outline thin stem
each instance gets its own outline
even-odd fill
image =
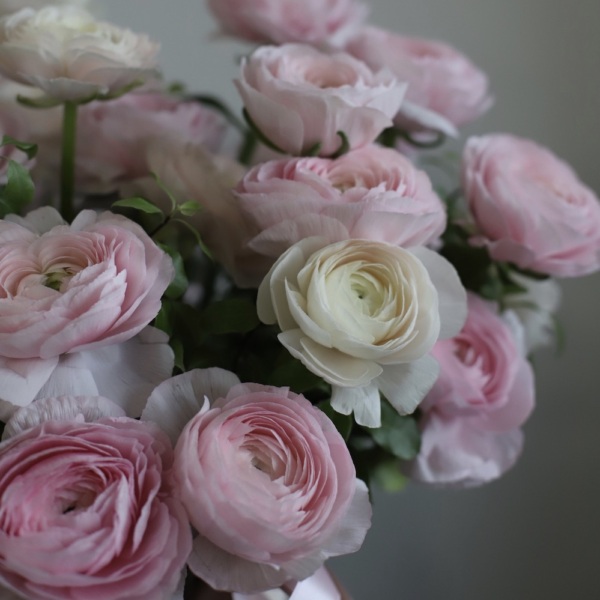
[[[74,206],[73,208],[74,190],[75,150],[76,146],[77,104],[73,102],[68,101],[64,103],[61,169],[61,202],[60,206],[62,216],[67,222],[71,222],[74,216]]]

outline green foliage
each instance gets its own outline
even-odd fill
[[[0,191],[0,218],[12,213],[20,213],[33,199],[35,191],[34,185],[28,170],[13,160],[9,160],[7,175],[7,182]]]
[[[132,198],[124,199],[113,202],[112,207],[130,208],[148,214],[155,214],[160,215],[164,220],[165,216],[161,209],[144,198],[138,197],[134,197]]]
[[[339,413],[333,409],[329,401],[320,402],[318,406],[329,418],[333,423],[346,442],[349,438],[353,427],[353,419],[352,415],[344,415]]]
[[[381,404],[382,414],[382,423],[381,427],[370,430],[372,438],[381,447],[397,458],[405,460],[410,460],[416,457],[420,449],[420,434],[417,427],[415,419],[411,416],[401,416],[397,412],[387,401],[382,400]]]

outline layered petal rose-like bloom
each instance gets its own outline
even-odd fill
[[[125,393],[135,399],[134,388],[142,391],[164,379],[172,365],[172,354],[163,333],[146,327],[159,311],[162,295],[173,277],[173,266],[170,258],[154,244],[141,227],[126,218],[108,213],[98,215],[91,211],[82,211],[69,227],[54,209],[46,207],[32,212],[25,218],[11,216],[0,222],[0,369],[4,378],[0,404],[3,414],[13,404],[18,406],[30,403],[44,386],[55,393],[92,393],[118,387],[111,379],[111,365],[120,375],[120,380],[133,386]]]
[[[328,245],[318,238],[311,238],[295,244],[277,261],[259,288],[257,305],[259,318],[266,324],[278,323],[281,330],[279,341],[310,370],[332,384],[333,394],[331,402],[334,409],[344,414],[353,412],[357,423],[372,427],[380,426],[380,391],[401,414],[412,412],[432,386],[438,374],[438,364],[429,354],[437,340],[454,336],[462,327],[466,314],[466,295],[454,267],[438,254],[423,247],[407,249],[368,240],[348,240]]]
[[[461,332],[454,338],[437,342],[432,352],[440,365],[440,376],[420,407],[424,415],[420,424],[422,431],[422,447],[410,470],[412,477],[423,482],[441,485],[469,486],[481,484],[496,478],[513,465],[520,453],[522,442],[520,428],[533,410],[535,397],[533,371],[525,356],[523,329],[513,313],[498,315],[495,306],[473,294],[469,294],[467,320]]]
[[[158,46],[147,37],[95,19],[83,9],[71,6],[49,6],[36,11],[27,7],[0,20],[0,72],[14,81],[41,89],[51,98],[60,101],[86,102],[94,97],[118,94],[129,87],[141,83],[155,75]]]
[[[149,175],[151,168],[148,162],[146,148],[151,141],[157,139],[164,145],[167,139],[174,139],[181,143],[197,143],[211,151],[217,150],[223,138],[225,130],[225,121],[217,112],[197,102],[185,101],[161,92],[130,93],[116,100],[90,103],[80,110],[78,124],[78,153],[76,157],[76,175],[79,183],[88,191],[101,192],[112,191],[122,182]],[[86,140],[94,140],[94,144],[86,143]]]
[[[89,5],[89,0],[0,0],[0,17],[12,13],[16,12],[24,8],[29,8],[38,10],[49,5],[58,6],[67,5],[83,7]]]
[[[331,156],[340,149],[343,141],[338,132],[343,132],[352,148],[361,147],[371,142],[386,128],[392,125],[392,118],[398,112],[407,86],[400,82],[387,70],[372,71],[366,64],[345,53],[325,53],[309,46],[298,44],[288,44],[279,47],[267,46],[259,48],[242,64],[241,78],[235,82],[244,102],[245,108],[255,125],[270,142],[283,151],[296,155],[317,151],[320,156]]]
[[[301,2],[295,0],[208,0],[208,7],[219,22],[223,32],[253,42],[280,44],[296,42],[317,45],[340,45],[366,18],[368,11],[365,5],[355,0],[308,0]]]
[[[241,384],[233,373],[215,368],[188,372],[160,384],[150,398],[141,419],[160,422],[173,441],[177,439],[173,472],[177,496],[182,500],[192,524],[198,533],[188,564],[192,571],[216,589],[252,593],[276,587],[291,579],[304,579],[316,571],[326,558],[358,550],[370,525],[371,509],[365,484],[356,478],[355,469],[345,442],[327,416],[304,398],[287,390],[255,384]]]
[[[450,135],[457,135],[457,128],[474,120],[491,107],[492,101],[488,91],[488,78],[464,55],[445,43],[419,38],[403,36],[373,27],[365,27],[349,41],[344,49],[375,69],[388,68],[401,80],[409,83],[405,100],[395,120],[401,126],[411,131],[434,130]]]
[[[0,586],[25,598],[51,600],[70,598],[74,600],[166,600],[175,591],[191,547],[191,534],[187,517],[181,503],[174,498],[164,476],[174,460],[169,439],[153,424],[122,417],[105,417],[93,422],[84,422],[82,417],[65,418],[80,403],[101,406],[100,413],[111,403],[106,399],[88,398],[58,398],[39,402],[47,416],[57,413],[58,419],[40,423],[15,434],[0,446]],[[88,421],[96,419],[84,406]]]
[[[463,185],[465,196],[482,237],[475,241],[485,244],[494,260],[512,262],[521,268],[559,277],[574,277],[591,273],[600,269],[600,201],[593,191],[582,183],[572,169],[548,150],[529,140],[506,134],[493,134],[468,139],[463,156]]]
[[[401,246],[414,246],[434,242],[443,233],[446,223],[445,207],[434,191],[427,175],[414,167],[410,161],[394,150],[372,145],[350,152],[334,160],[314,158],[283,159],[258,165],[249,171],[234,190],[246,218],[259,233],[247,243],[250,248],[275,259],[296,242],[311,236],[322,236],[334,240],[358,238],[382,241]]]

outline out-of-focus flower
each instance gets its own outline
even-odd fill
[[[6,16],[8,14],[16,12],[24,8],[29,8],[37,10],[50,5],[55,6],[61,6],[66,5],[84,7],[89,4],[89,0],[0,0],[0,17]]]
[[[373,69],[389,68],[399,80],[409,82],[406,97],[395,120],[401,126],[411,131],[434,130],[450,135],[457,135],[457,128],[476,119],[491,106],[492,100],[488,91],[488,78],[467,57],[445,43],[419,38],[403,36],[373,27],[362,29],[345,47],[346,51],[364,61]]]
[[[349,240],[328,245],[318,238],[310,238],[292,246],[275,264],[259,288],[257,308],[260,320],[268,324],[277,323],[281,329],[280,342],[309,369],[333,385],[332,407],[345,415],[354,412],[357,423],[372,427],[380,426],[380,391],[401,414],[412,412],[432,386],[438,374],[437,362],[428,355],[437,340],[454,336],[462,327],[466,313],[466,294],[453,267],[441,256],[423,247],[407,249],[368,240]]]
[[[223,31],[228,34],[253,42],[280,44],[296,42],[309,44],[338,46],[361,25],[368,13],[366,6],[356,0],[280,0],[208,0],[208,6],[219,22]]]
[[[340,132],[345,135],[351,148],[361,147],[373,141],[383,130],[392,124],[391,118],[398,112],[407,86],[400,82],[387,70],[372,71],[366,64],[345,53],[323,53],[309,46],[297,44],[288,44],[279,47],[269,46],[259,48],[243,63],[241,77],[235,82],[244,102],[245,107],[255,125],[278,148],[295,156],[312,151],[321,156],[330,156],[337,152],[343,143]]]
[[[29,598],[87,600],[91,597],[109,600],[164,600],[175,590],[191,546],[191,533],[184,509],[164,480],[164,473],[172,465],[173,453],[169,440],[155,425],[126,418],[102,418],[90,423],[75,415],[69,421],[64,412],[76,412],[78,402],[106,407],[108,400],[91,398],[53,398],[40,402],[46,417],[57,414],[57,419],[33,425],[0,444],[0,549],[0,586]]]
[[[41,89],[49,97],[58,101],[84,102],[99,96],[108,96],[121,93],[131,86],[142,83],[155,75],[158,46],[147,37],[96,19],[82,9],[71,6],[48,6],[37,11],[25,8],[0,20],[0,72],[14,81]]]
[[[511,262],[522,268],[559,277],[573,277],[591,273],[600,269],[600,203],[593,191],[581,183],[571,168],[548,150],[529,140],[506,134],[496,134],[468,139],[463,156],[463,187],[470,208],[481,235],[480,240],[488,249],[494,260]]]
[[[234,374],[220,369],[193,370],[164,382],[153,393],[142,416],[143,420],[160,421],[172,440],[177,439],[173,472],[176,495],[182,500],[192,524],[198,532],[188,563],[193,572],[217,589],[251,593],[279,586],[290,579],[304,579],[317,570],[326,558],[358,550],[370,525],[371,512],[366,485],[356,478],[355,469],[345,442],[327,416],[301,396],[282,388],[240,383]]]
[[[258,165],[248,172],[234,191],[246,218],[259,233],[249,243],[250,248],[275,259],[296,242],[311,236],[323,236],[334,241],[350,238],[368,239],[408,247],[434,242],[443,233],[446,223],[445,207],[433,190],[428,176],[414,167],[405,157],[393,150],[372,145],[350,152],[335,160],[314,158],[283,159]]]
[[[182,144],[189,143],[199,144],[211,151],[216,151],[222,141],[225,129],[224,119],[215,111],[193,101],[183,101],[161,92],[130,93],[111,102],[95,102],[85,106],[80,110],[78,126],[78,152],[76,159],[78,183],[88,191],[101,192],[112,191],[122,182],[149,175],[150,169],[147,160],[146,146],[155,139],[165,145],[170,138]]]

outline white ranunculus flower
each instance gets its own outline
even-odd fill
[[[437,340],[454,336],[460,331],[466,317],[466,294],[454,269],[444,258],[422,246],[408,249],[368,240],[348,240],[328,245],[320,238],[309,238],[296,244],[280,257],[261,284],[258,295],[258,315],[265,324],[277,323],[283,332],[278,336],[282,344],[309,369],[333,385],[332,407],[345,415],[353,411],[358,424],[374,427],[380,426],[380,390],[401,414],[413,412],[438,377],[438,365],[429,352]]]
[[[144,35],[139,35],[106,22],[98,21],[85,10],[72,6],[49,6],[36,11],[30,8],[25,8],[0,20],[0,72],[11,80],[41,89],[51,98],[61,101],[81,102],[97,97],[116,94],[137,83],[141,83],[156,73],[156,56],[159,46]]]

